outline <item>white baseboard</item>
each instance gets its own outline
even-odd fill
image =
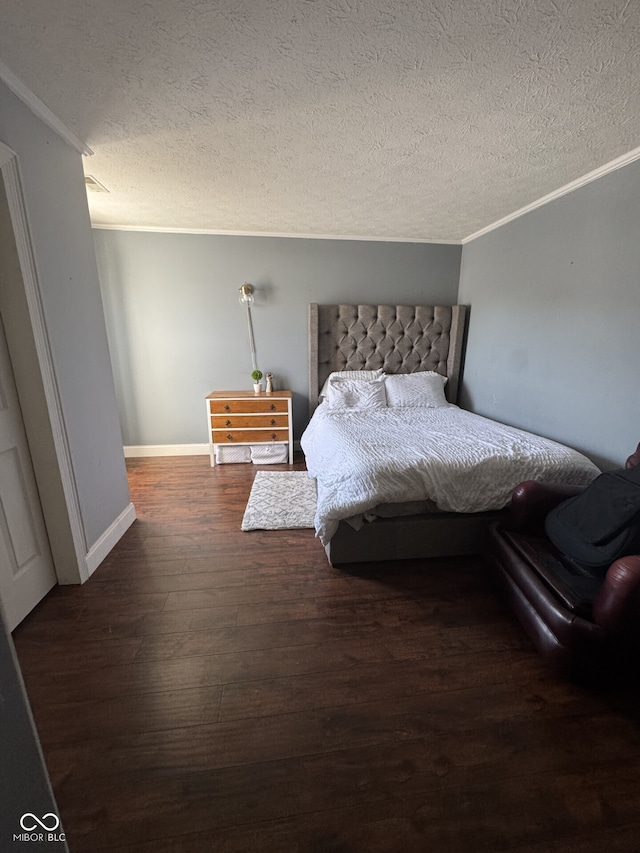
[[[125,458],[145,457],[168,456],[197,455],[209,455],[210,449],[208,444],[177,444],[175,445],[150,445],[124,446],[124,454]],[[300,443],[296,440],[294,443],[294,452],[300,451]]]
[[[129,503],[127,507],[91,547],[86,556],[86,562],[89,576],[93,573],[135,520],[136,518],[136,512],[133,503]]]
[[[126,458],[141,457],[164,456],[199,455],[209,455],[209,444],[181,444],[177,445],[156,445],[124,446],[124,454]]]

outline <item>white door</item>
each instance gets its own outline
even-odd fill
[[[57,582],[45,527],[6,341],[4,327],[0,316],[0,596],[9,630],[13,630]]]

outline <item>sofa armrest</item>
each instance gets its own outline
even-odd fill
[[[513,490],[509,509],[509,528],[517,532],[540,533],[544,530],[544,521],[547,515],[552,509],[563,501],[579,494],[585,489],[586,485],[575,485],[552,483],[530,480],[519,483]]]
[[[594,621],[609,632],[616,630],[623,622],[627,613],[640,602],[640,555],[633,555],[620,558],[613,563],[608,570],[601,588],[594,602],[593,609]]]
[[[634,467],[640,464],[640,442],[632,455],[630,455],[626,461],[625,467],[630,468]]]

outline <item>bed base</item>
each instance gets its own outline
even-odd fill
[[[481,554],[487,548],[489,525],[504,518],[506,510],[490,512],[466,514],[452,513],[441,513],[389,518],[379,518],[356,531],[348,523],[341,521],[337,531],[324,549],[332,566],[353,563]]]

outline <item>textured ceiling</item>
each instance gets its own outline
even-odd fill
[[[269,0],[1,0],[0,59],[95,155],[85,160],[85,169],[111,191],[89,197],[94,224],[223,231],[459,241],[640,145],[640,3],[629,0]]]

